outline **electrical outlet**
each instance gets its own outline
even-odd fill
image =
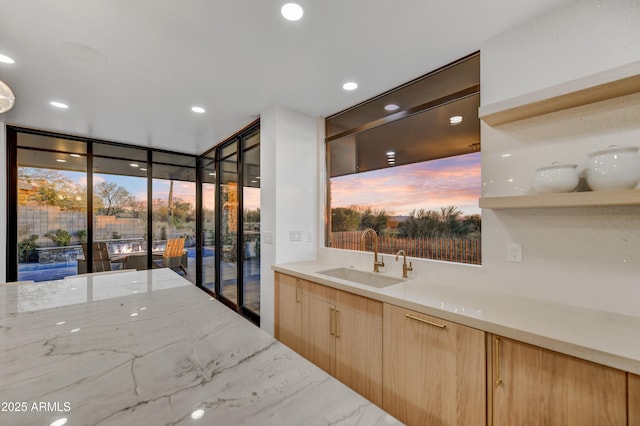
[[[522,245],[517,243],[509,243],[507,247],[507,260],[510,262],[515,262],[519,263],[522,262]]]

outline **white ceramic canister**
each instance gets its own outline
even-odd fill
[[[534,190],[538,193],[556,193],[571,192],[575,190],[579,182],[576,164],[563,164],[555,162],[548,166],[537,168],[534,183]]]
[[[640,180],[640,156],[638,156],[639,147],[621,147],[613,145],[606,149],[588,154],[589,162],[586,171],[586,181],[590,188],[595,191],[608,190],[631,189],[635,188]]]

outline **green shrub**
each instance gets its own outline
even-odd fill
[[[66,230],[58,229],[55,234],[48,233],[44,236],[50,238],[58,247],[65,246],[70,246],[71,237],[70,233]]]
[[[32,235],[29,237],[24,239],[18,243],[18,253],[20,262],[25,262],[29,259],[29,254],[34,251],[37,247],[37,243],[38,235]]]

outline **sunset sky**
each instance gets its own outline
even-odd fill
[[[412,210],[417,209],[438,210],[442,207],[453,205],[459,208],[465,215],[480,214],[478,200],[481,190],[481,179],[480,152],[460,156],[401,166],[391,167],[374,171],[338,177],[331,179],[331,208],[346,207],[352,205],[367,206],[378,209],[385,209],[395,215],[409,215]]]
[[[136,177],[116,175],[98,174],[93,175],[94,184],[104,181],[112,182],[125,188],[139,201],[146,201],[146,190],[147,181],[145,177]],[[173,194],[174,198],[191,203],[195,206],[195,182],[174,181]],[[260,207],[260,189],[252,187],[244,187],[244,208],[250,210],[254,210]],[[160,199],[167,202],[170,186],[170,180],[153,179],[153,200]],[[86,174],[82,172],[65,172],[61,173],[77,184],[86,186]],[[212,209],[214,196],[212,185],[206,185],[203,190],[204,204],[206,208]]]
[[[379,209],[385,209],[394,215],[409,215],[412,210],[417,209],[438,210],[442,207],[453,205],[459,208],[465,215],[480,214],[478,200],[481,190],[481,177],[480,152],[444,159],[387,168],[374,171],[331,178],[331,208],[346,207],[353,205],[366,206]],[[146,178],[95,174],[94,183],[106,180],[117,183],[125,188],[139,200],[146,200]],[[174,181],[174,198],[195,204],[195,183]],[[153,189],[153,199],[168,200],[169,180],[154,180]],[[258,208],[260,204],[260,191],[256,188],[245,188],[245,208],[252,209]],[[66,172],[65,175],[77,183],[86,184],[86,175],[82,173]],[[205,206],[209,207],[212,201],[205,199]],[[204,196],[208,198],[209,191],[205,190]]]

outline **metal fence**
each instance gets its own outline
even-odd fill
[[[410,238],[382,235],[378,237],[379,253],[395,255],[399,249],[405,250],[407,256],[421,258],[472,264],[481,264],[481,244],[480,239],[432,238]],[[361,238],[364,231],[331,232],[331,247],[344,249],[373,251],[372,239],[367,236],[364,246]]]

